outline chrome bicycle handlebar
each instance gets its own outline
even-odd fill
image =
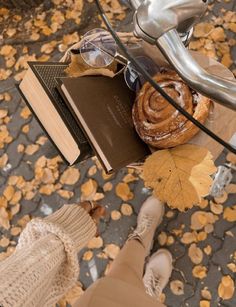
[[[139,0],[130,0],[132,5],[135,10],[134,17],[135,35],[143,39],[149,43],[157,46],[168,61],[181,76],[190,87],[226,107],[236,110],[236,82],[210,74],[197,63],[184,45],[181,39],[186,34],[191,31],[195,23],[205,14],[207,7],[207,0],[145,0],[144,2]]]

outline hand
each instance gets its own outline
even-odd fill
[[[96,224],[98,224],[101,218],[105,216],[105,208],[97,204],[96,202],[85,201],[80,204],[80,205],[84,210],[88,212],[88,213],[92,218]]]

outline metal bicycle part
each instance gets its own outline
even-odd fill
[[[192,29],[195,23],[205,14],[207,7],[207,0],[146,0],[143,2],[139,0],[130,0],[135,9],[134,18],[135,35],[141,38],[149,43],[157,46],[168,61],[190,87],[208,97],[228,108],[236,111],[236,81],[218,77],[207,72],[195,61],[189,52],[185,47],[181,38],[188,34]]]
[[[219,166],[217,172],[214,176],[214,180],[211,188],[210,195],[214,197],[218,197],[222,196],[226,186],[228,186],[232,180],[233,176],[230,168],[226,166],[221,166],[223,165]]]

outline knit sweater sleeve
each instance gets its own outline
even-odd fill
[[[73,286],[78,277],[79,271],[78,258],[77,254],[96,233],[96,226],[91,218],[84,209],[77,205],[65,205],[58,211],[44,219],[37,218],[28,223],[21,235],[15,253],[5,260],[0,263],[0,307],[51,307]]]

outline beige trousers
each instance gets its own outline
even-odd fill
[[[89,288],[85,292],[77,303],[72,307],[83,307],[87,306],[92,307],[94,306],[99,307],[109,305],[104,300],[100,305],[100,298],[109,294],[112,299],[112,305],[110,302],[109,306],[123,306],[125,307],[138,306],[137,300],[142,301],[143,296],[146,305],[145,307],[153,306],[160,307],[164,307],[164,305],[153,299],[148,295],[146,294],[144,285],[142,280],[144,271],[146,252],[141,243],[136,240],[131,240],[126,242],[126,243],[116,258],[113,262],[109,272],[106,277],[97,281]],[[126,290],[122,292],[121,288],[125,285]]]

